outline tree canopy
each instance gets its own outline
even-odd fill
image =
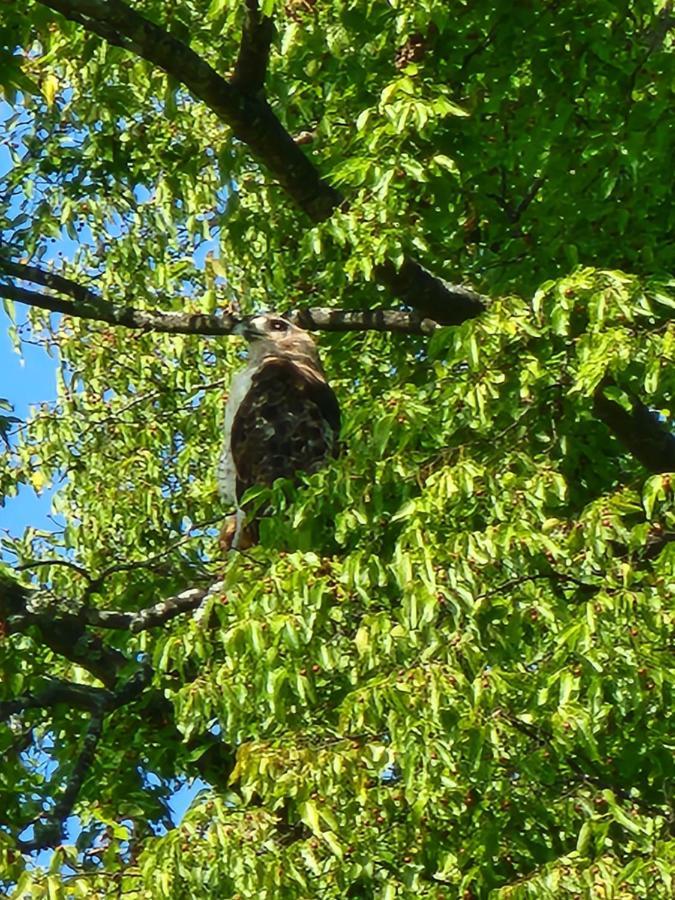
[[[0,89],[10,166],[0,177],[0,294],[14,320],[13,339],[38,341],[56,359],[58,398],[19,422],[3,407],[0,497],[53,488],[54,527],[3,536],[0,586],[0,882],[12,897],[374,897],[379,898],[671,897],[675,873],[672,638],[675,589],[674,282],[672,3],[653,0],[516,3],[409,0],[4,0],[0,20]],[[224,397],[243,350],[231,333],[240,318],[262,310],[279,310],[314,332],[343,411],[342,455],[317,475],[250,492],[251,502],[274,511],[261,522],[259,546],[224,558],[216,539],[225,510],[214,488]],[[170,821],[168,802],[179,785],[197,776],[205,785],[179,824]]]

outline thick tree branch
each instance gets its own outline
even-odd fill
[[[646,41],[648,49],[648,55],[661,48],[669,31],[675,27],[675,17],[673,14],[673,4],[672,0],[668,0],[664,5],[646,35]]]
[[[24,632],[33,626],[38,630],[42,643],[59,655],[83,667],[110,689],[114,689],[120,671],[128,662],[122,653],[105,645],[99,636],[88,632],[83,621],[72,615],[57,616],[52,610],[41,612],[34,609],[31,604],[31,591],[20,585],[8,576],[0,575],[0,615],[6,617],[8,633]]]
[[[8,621],[8,633],[23,632],[32,626],[38,629],[41,642],[54,652],[87,670],[109,689],[114,689],[120,670],[129,663],[125,656],[119,651],[107,646],[100,637],[87,631],[85,626],[76,616],[58,617],[33,613],[13,615]]]
[[[0,296],[31,306],[79,318],[89,319],[127,328],[166,333],[223,336],[232,334],[235,326],[246,318],[225,314],[216,315],[143,310],[125,305],[117,306],[100,297],[93,291],[73,281],[38,268],[0,260],[0,272],[5,271],[25,281],[53,287],[78,302],[0,282]],[[373,330],[409,334],[431,334],[436,327],[435,323],[419,314],[393,310],[344,310],[318,307],[304,310],[290,310],[286,317],[307,329],[335,332]],[[438,280],[429,277],[431,283]]]
[[[654,473],[675,472],[675,437],[646,406],[636,399],[633,399],[631,412],[626,411],[619,403],[606,397],[602,388],[596,392],[593,409],[596,416],[603,421],[632,455],[649,471]]]
[[[378,309],[372,310],[344,310],[327,307],[317,307],[304,309],[291,310],[284,316],[306,330],[334,332],[359,331],[371,330],[405,334],[432,334],[438,326],[436,322],[417,313]]]
[[[272,174],[298,207],[317,223],[329,218],[342,201],[341,195],[324,179],[281,123],[259,89],[254,93],[249,88],[262,80],[267,53],[266,44],[268,37],[262,18],[257,29],[249,9],[249,19],[245,27],[235,78],[229,83],[187,45],[119,0],[39,0],[45,5],[109,41],[112,30],[116,42],[157,66],[183,84],[229,126],[236,138],[247,145],[253,154]],[[467,288],[457,288],[433,276],[415,261],[409,258],[399,270],[390,262],[378,268],[377,278],[409,306],[441,324],[457,324],[480,314],[484,308],[484,297]]]
[[[75,304],[71,301],[6,284],[0,284],[0,296],[31,306],[79,318],[89,319],[127,328],[167,333],[186,334],[219,335],[230,334],[238,320],[226,314],[221,316],[200,314],[163,312],[137,309],[127,306],[116,306],[100,298],[94,303],[87,301]]]
[[[314,222],[328,218],[340,201],[338,193],[322,178],[282,125],[262,95],[241,90],[239,85],[229,83],[187,45],[119,0],[39,0],[43,4],[108,40],[111,28],[138,55],[157,66],[183,84],[212,110],[272,173],[298,206],[306,212]]]
[[[56,273],[31,265],[16,262],[0,257],[0,271],[19,279],[46,287],[66,295],[79,302],[99,302],[99,298],[95,291],[70,279]]]
[[[86,668],[109,688],[114,688],[118,673],[127,660],[121,653],[104,645],[100,637],[87,631],[87,627],[128,630],[135,633],[161,625],[180,615],[198,609],[207,595],[219,590],[223,583],[217,582],[205,588],[191,588],[136,612],[127,612],[86,607],[72,614],[61,615],[50,609],[43,612],[31,609],[30,592],[8,579],[1,581],[0,612],[8,617],[8,629],[10,633],[24,631],[31,626],[37,627],[44,643],[56,652]],[[49,690],[40,695],[42,699],[51,697],[57,685],[53,685]],[[51,705],[36,701],[33,705]]]
[[[416,261],[407,259],[398,271],[392,263],[386,263],[375,269],[378,280],[386,286],[406,304],[440,325],[457,325],[486,311],[488,302],[487,298],[466,287],[450,284],[432,274]]]
[[[31,306],[128,328],[176,334],[231,335],[236,325],[247,319],[229,314],[215,315],[167,312],[114,305],[95,294],[92,290],[64,277],[41,269],[0,259],[0,270],[27,281],[53,287],[73,298],[67,300],[0,282],[0,295]],[[641,463],[651,472],[675,471],[675,438],[642,403],[635,400],[630,414],[614,401],[608,399],[600,388],[594,399],[593,411]],[[285,316],[306,329],[338,332],[372,330],[409,334],[431,334],[439,323],[420,314],[391,310],[343,310],[318,307],[288,311]],[[455,299],[453,306],[446,305],[443,294],[447,287],[417,263],[406,262],[396,276],[402,282],[406,293],[416,293],[416,309],[430,310],[441,305],[452,311],[445,316],[446,324],[457,324],[478,314],[485,307],[475,301],[473,292],[459,286],[447,286]],[[386,280],[390,274],[387,265],[381,267],[381,279]],[[111,627],[132,627],[128,624]]]
[[[24,280],[56,288],[74,299],[67,300],[0,282],[0,295],[36,307],[127,328],[176,334],[231,335],[236,325],[247,319],[229,314],[214,315],[143,310],[127,306],[116,306],[98,296],[90,289],[62,276],[31,266],[0,260],[0,269]],[[675,438],[642,403],[635,400],[630,414],[599,390],[594,399],[593,411],[612,431],[623,444],[650,472],[675,471]],[[420,314],[391,310],[344,310],[318,307],[288,311],[285,316],[305,329],[337,332],[374,330],[405,334],[431,334],[439,323]],[[447,324],[457,324],[478,314],[485,307],[475,301],[473,292],[459,286],[447,286],[455,299],[453,306],[446,305],[443,294],[447,287],[417,263],[407,262],[395,275],[404,285],[405,293],[416,293],[416,309],[432,309],[441,305],[452,311],[445,316]],[[126,619],[125,624],[106,626],[137,629]],[[390,277],[386,264],[380,273],[383,281]],[[111,613],[111,617],[123,614]]]
[[[46,709],[62,703],[74,708],[94,712],[99,711],[113,700],[114,695],[111,691],[94,686],[84,685],[66,682],[50,678],[45,688],[37,694],[28,694],[0,702],[0,720],[4,720],[11,716],[28,709]]]
[[[261,15],[259,8],[258,0],[245,0],[246,12],[238,56],[231,82],[234,87],[247,94],[255,94],[263,90],[272,41],[277,33],[272,18]]]

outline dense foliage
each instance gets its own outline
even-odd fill
[[[296,197],[194,92],[141,57],[139,38],[122,39],[123,22],[94,34],[101,9],[124,10],[119,0],[3,3],[0,70],[12,167],[0,179],[0,285],[23,283],[2,263],[48,265],[120,307],[209,313],[322,306],[363,309],[397,305],[380,271],[413,256],[436,275],[471,284],[491,299],[483,315],[426,336],[362,332],[322,334],[319,348],[344,412],[343,455],[298,487],[279,482],[253,500],[275,511],[263,521],[260,547],[224,560],[216,538],[223,510],[213,481],[227,383],[242,354],[236,339],[125,330],[81,310],[55,317],[34,305],[14,337],[39,341],[58,359],[58,399],[16,426],[6,417],[9,446],[0,461],[0,495],[53,486],[56,529],[3,538],[6,566],[0,584],[0,877],[15,897],[242,897],[671,897],[675,878],[672,636],[675,587],[675,484],[671,479],[675,344],[673,270],[671,6],[649,0],[501,4],[439,0],[293,0],[260,4],[277,26],[265,89],[273,109],[324,178],[349,200],[310,221]],[[228,76],[232,71],[252,3],[138,0],[130,4]],[[209,591],[201,618],[185,613],[153,627],[131,626],[133,614],[191,588]],[[206,786],[176,827],[166,805],[178,785],[198,775]],[[61,826],[77,823],[72,844]]]

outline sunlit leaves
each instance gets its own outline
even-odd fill
[[[5,540],[5,549],[54,608],[137,610],[192,585],[224,580],[199,613],[140,634],[103,630],[104,646],[125,653],[129,677],[147,662],[154,678],[144,699],[112,712],[76,808],[83,826],[77,844],[56,849],[50,865],[25,870],[13,837],[57,797],[82,736],[82,716],[64,704],[2,724],[0,868],[19,896],[308,897],[574,896],[670,897],[675,851],[667,830],[673,772],[671,709],[675,502],[669,474],[649,476],[592,413],[597,389],[628,411],[636,396],[671,424],[675,389],[672,265],[670,86],[673,42],[651,2],[565,4],[536,11],[517,3],[505,14],[492,3],[291,1],[273,6],[279,35],[271,56],[266,95],[291,132],[346,201],[329,221],[311,227],[243,146],[188,92],[142,61],[37,5],[3,7],[1,85],[15,109],[5,123],[10,140],[2,228],[17,254],[48,262],[56,240],[69,242],[54,264],[121,304],[208,313],[234,303],[241,311],[309,305],[385,306],[373,282],[378,264],[414,254],[436,272],[457,281],[470,277],[494,298],[486,315],[423,340],[374,334],[322,335],[321,353],[344,410],[344,454],[322,473],[257,492],[261,546],[224,561],[216,538],[223,510],[213,483],[225,391],[242,352],[235,341],[137,334],[33,311],[30,332],[59,358],[57,401],[34,408],[26,425],[2,415],[9,447],[0,462],[2,492],[53,485],[56,526]],[[244,4],[139,2],[133,6],[172,29],[224,74],[234,65]],[[96,685],[95,676],[42,644],[37,634],[2,633],[0,702],[39,691],[49,677]],[[169,828],[165,803],[178,782],[199,772],[209,781],[178,827]],[[57,765],[57,778],[41,769],[39,747]],[[208,766],[215,743],[230,754]]]

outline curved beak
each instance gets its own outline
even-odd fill
[[[260,337],[264,336],[264,332],[258,326],[256,322],[259,317],[254,316],[243,319],[233,327],[232,334],[241,336],[250,341]]]

